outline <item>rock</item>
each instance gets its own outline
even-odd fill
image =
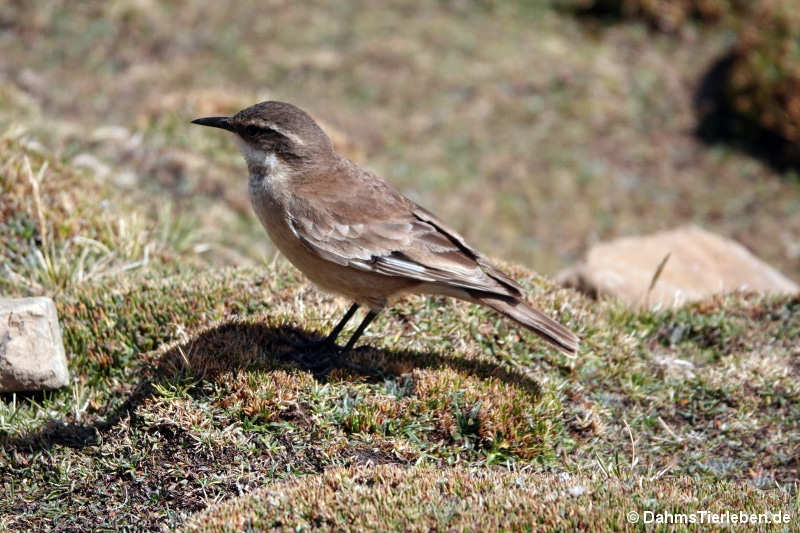
[[[56,310],[54,303],[50,298],[39,297],[18,299],[0,299],[0,392],[16,392],[58,388],[68,384],[70,378]]]
[[[592,246],[584,262],[559,273],[558,278],[561,283],[594,295],[613,295],[633,307],[671,307],[702,299],[714,294],[740,290],[754,291],[770,294],[797,293],[800,289],[798,285],[756,257],[739,244],[694,226],[689,226],[647,236],[624,238]],[[653,288],[648,291],[654,275],[667,254],[670,254]]]

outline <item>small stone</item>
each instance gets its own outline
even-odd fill
[[[797,284],[752,254],[740,244],[693,226],[689,226],[645,236],[621,238],[593,246],[582,263],[561,272],[557,277],[561,283],[595,296],[612,295],[634,308],[675,307],[716,294],[740,290],[771,294],[795,294],[800,288]],[[660,264],[669,255],[651,290],[650,286]]]
[[[0,299],[0,392],[16,392],[58,388],[69,384],[70,378],[55,305],[52,299],[44,297],[17,299]]]

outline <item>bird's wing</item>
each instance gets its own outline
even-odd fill
[[[293,198],[290,213],[290,226],[300,241],[313,252],[325,259],[341,265],[390,276],[398,276],[426,282],[444,283],[452,286],[508,296],[520,296],[519,286],[468,245],[460,235],[437,219],[434,215],[410,201],[381,179],[348,161],[349,166],[343,174],[361,178],[345,185],[338,179],[338,187],[323,187],[319,182],[305,192],[299,188]]]

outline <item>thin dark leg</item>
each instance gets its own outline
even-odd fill
[[[364,331],[379,313],[370,310],[364,318],[348,341],[345,347],[340,349],[335,342],[341,331],[357,310],[359,305],[354,303],[325,339],[316,342],[309,346],[298,346],[290,357],[305,367],[312,370],[318,375],[324,375],[334,366],[343,366],[364,374],[377,375],[377,371],[352,362],[342,356],[351,350]]]
[[[298,350],[305,350],[315,348],[320,348],[325,346],[334,347],[336,346],[335,342],[338,336],[347,323],[352,317],[360,305],[355,302],[347,311],[329,334],[329,335],[321,339],[310,341],[299,341],[287,340],[288,343]]]
[[[353,303],[347,311],[342,318],[336,325],[330,333],[324,340],[325,343],[334,344],[339,335],[344,327],[347,323],[352,317],[359,307],[359,303]]]
[[[349,340],[346,345],[341,351],[341,353],[346,353],[350,351],[364,331],[375,318],[378,313],[374,311],[370,310],[360,324]]]

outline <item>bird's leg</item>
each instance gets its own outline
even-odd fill
[[[352,317],[359,307],[359,303],[353,303],[342,318],[336,325],[330,333],[325,339],[325,342],[328,343],[333,344],[344,327],[347,323]]]
[[[339,348],[334,342],[346,324],[358,308],[359,304],[353,304],[348,310],[340,321],[326,338],[312,345],[312,349],[301,354],[299,349],[291,357],[312,370],[329,368],[338,364],[362,373],[375,374],[375,371],[352,362],[342,356],[350,351],[368,326],[377,316],[378,312],[370,310],[364,318],[343,348]]]
[[[289,341],[290,345],[297,349],[307,349],[329,345],[333,346],[341,331],[349,321],[359,307],[359,303],[353,303],[333,329],[325,338],[319,340],[309,341]]]
[[[363,374],[374,375],[381,373],[371,368],[360,365],[351,361],[343,356],[349,352],[369,325],[377,316],[378,312],[370,310],[359,325],[348,341],[344,348],[338,349],[334,360],[340,365]]]
[[[374,311],[370,310],[360,324],[356,330],[350,338],[345,346],[341,351],[341,353],[346,353],[350,351],[364,331],[375,318],[378,313]]]

